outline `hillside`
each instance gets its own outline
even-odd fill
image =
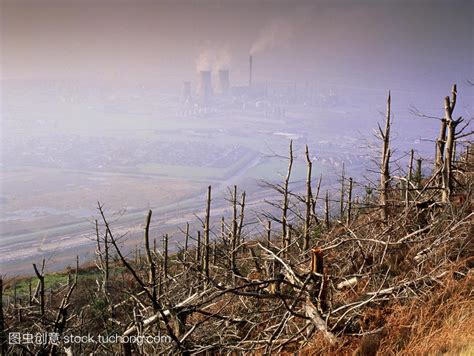
[[[178,253],[170,253],[168,237],[149,236],[154,215],[151,209],[145,219],[143,243],[133,257],[122,251],[121,244],[126,236],[114,233],[114,220],[99,202],[96,235],[96,260],[53,274],[45,274],[45,261],[40,265],[34,264],[35,278],[19,278],[2,281],[2,305],[0,319],[2,355],[67,355],[244,354],[362,355],[431,354],[468,355],[474,352],[473,254],[474,160],[469,120],[457,119],[457,87],[453,86],[451,95],[445,98],[443,116],[439,118],[440,135],[436,140],[436,155],[431,160],[418,158],[416,152],[394,153],[391,148],[393,118],[389,94],[385,123],[378,127],[379,147],[375,183],[349,177],[343,171],[338,192],[322,192],[313,176],[316,170],[306,146],[307,172],[306,191],[299,195],[290,189],[294,157],[292,141],[289,146],[287,175],[281,184],[271,185],[282,197],[278,202],[269,202],[272,209],[257,216],[261,229],[252,229],[246,208],[246,194],[234,186],[228,201],[233,216],[217,225],[212,214],[212,186],[207,189],[207,208],[201,219],[202,229],[192,232],[188,225],[181,232],[186,243]],[[356,190],[364,193],[356,197]]]

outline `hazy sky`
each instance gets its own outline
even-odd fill
[[[452,83],[473,79],[473,25],[474,1],[379,1],[231,1],[203,0],[199,1],[87,0],[1,0],[1,78],[8,79],[109,80],[116,79],[137,82],[182,80],[192,77],[196,71],[196,62],[204,57],[214,66],[229,65],[233,81],[245,83],[249,51],[256,46],[263,47],[254,56],[256,80],[300,80],[328,78],[369,85],[376,83],[384,86],[391,81]]]

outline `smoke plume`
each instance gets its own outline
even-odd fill
[[[196,71],[216,71],[222,69],[229,69],[230,63],[230,57],[229,50],[225,47],[208,47],[201,51],[196,60]]]
[[[275,19],[269,23],[260,31],[259,35],[251,47],[250,52],[251,55],[257,54],[273,48],[284,44],[288,42],[291,38],[293,30],[291,25],[287,22],[281,19]]]

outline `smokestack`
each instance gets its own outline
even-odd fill
[[[207,104],[209,101],[212,95],[211,75],[211,71],[207,70],[203,70],[205,71],[200,71],[200,77],[198,94],[201,102],[203,104]]]
[[[252,83],[252,75],[253,59],[251,54],[249,57],[249,87],[251,87]]]
[[[230,70],[220,69],[218,73],[219,83],[219,87],[220,93],[224,95],[228,95],[230,90],[229,71]]]

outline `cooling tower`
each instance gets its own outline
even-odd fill
[[[200,71],[199,80],[199,87],[198,92],[199,98],[202,104],[207,104],[210,100],[212,96],[211,74],[211,71]]]
[[[191,82],[187,81],[184,81],[183,84],[183,101],[186,101],[191,100]]]
[[[218,74],[219,84],[219,92],[224,95],[228,95],[230,90],[229,71],[230,70],[219,70]]]

